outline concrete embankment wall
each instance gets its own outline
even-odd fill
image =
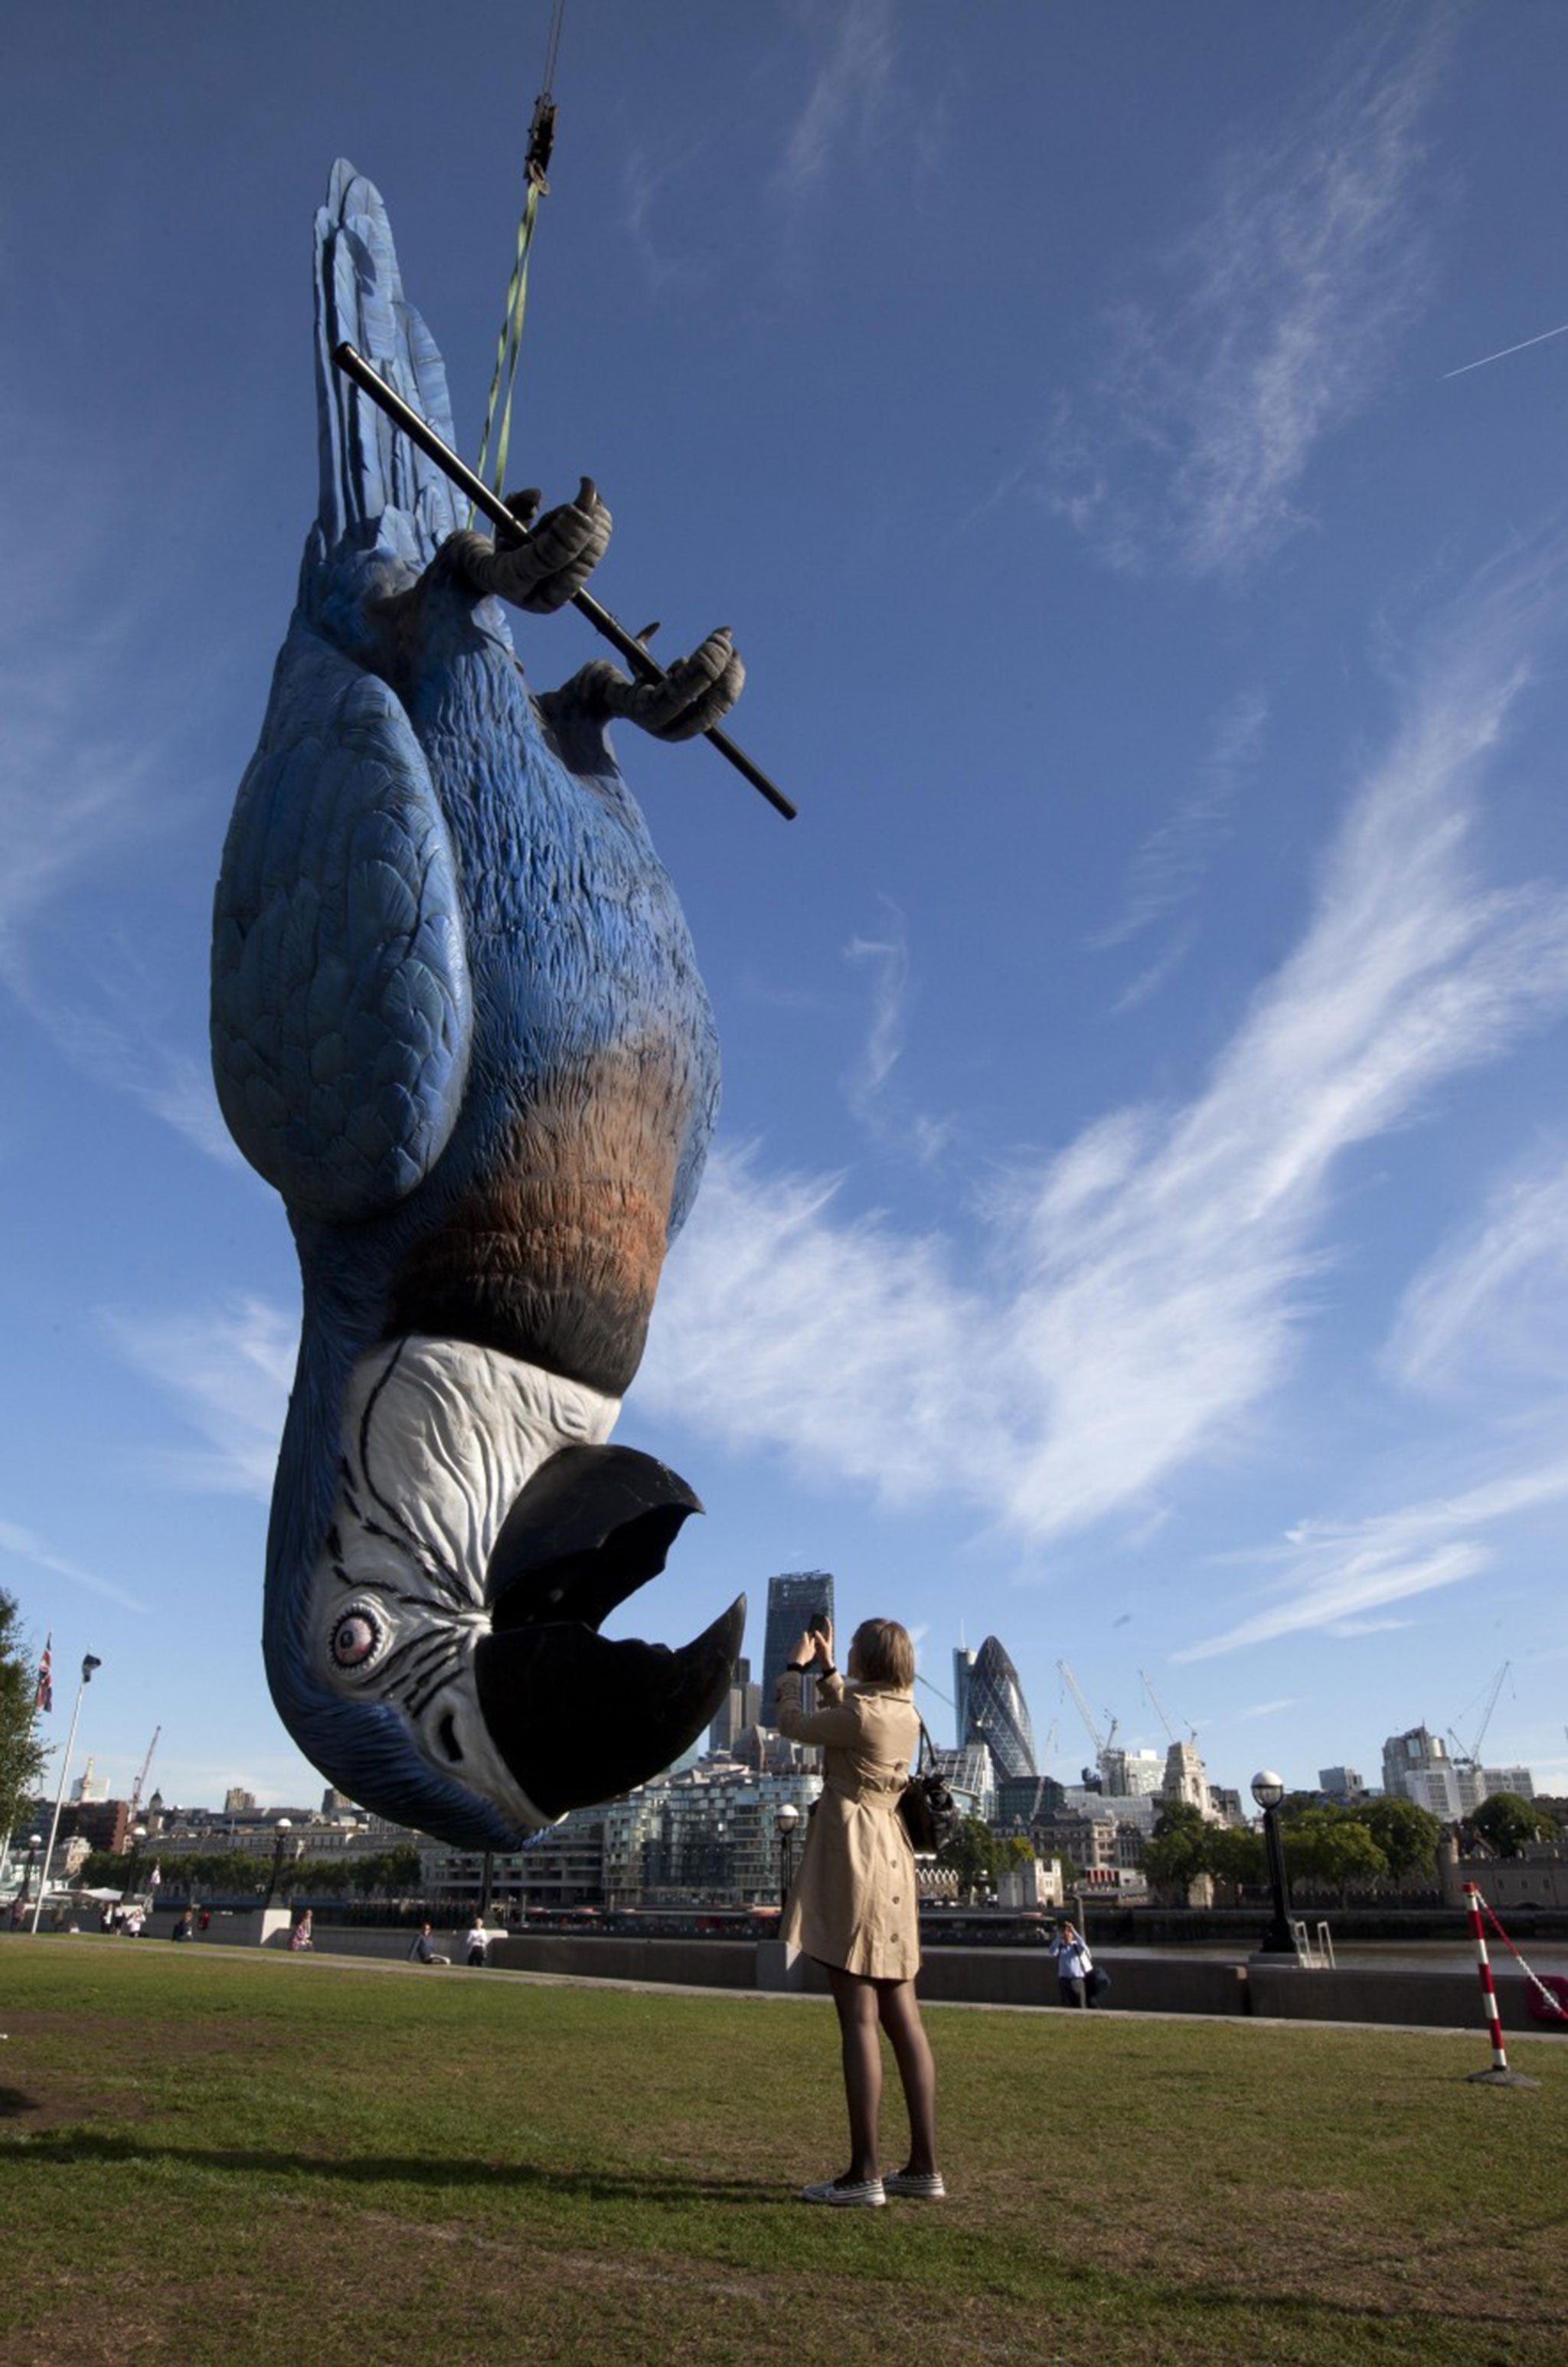
[[[1180,1955],[1118,1959],[1112,1954],[1100,1959],[1112,1982],[1100,2010],[1411,2024],[1483,2031],[1479,1982],[1473,1971],[1368,1968],[1314,1971]],[[759,1966],[752,1948],[733,1942],[540,1934],[507,1937],[491,1943],[491,1963],[515,1969],[744,1989],[775,1985],[824,1994],[828,1984],[820,1966],[798,1958],[784,1979]],[[928,1950],[918,1984],[925,2000],[1056,2007],[1055,1962],[1043,1950],[956,1949]],[[1497,1993],[1505,2029],[1540,2032],[1529,2012],[1525,1979],[1498,1968]]]
[[[1432,2026],[1484,2032],[1478,1979],[1471,1968],[1357,1967],[1305,1971],[1292,1965],[1203,1958],[1182,1953],[1120,1958],[1111,1951],[1100,1959],[1112,1983],[1099,2010]],[[489,1961],[496,1967],[580,1978],[613,1979],[744,1991],[765,1988],[826,1994],[822,1968],[801,1957],[785,1968],[781,1946],[703,1938],[655,1939],[611,1934],[531,1933],[491,1938]],[[928,1949],[918,1986],[924,2000],[1057,2008],[1055,1963],[1043,1949],[954,1948]],[[413,1934],[406,1930],[317,1926],[316,1954],[400,1961],[408,1956]],[[287,1949],[290,1918],[275,1908],[264,1942],[260,1913],[215,1918],[199,1945],[231,1944]],[[1529,2014],[1528,1983],[1509,1966],[1496,1965],[1496,1989],[1504,2028],[1539,2033],[1546,2027]],[[436,1932],[434,1944],[461,1965],[462,1934]],[[160,1909],[150,1920],[149,1937],[168,1940],[175,1919]]]

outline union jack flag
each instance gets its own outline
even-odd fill
[[[40,1659],[35,1702],[35,1712],[52,1713],[51,1651],[51,1630]]]

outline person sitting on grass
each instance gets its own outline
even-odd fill
[[[447,1955],[436,1952],[433,1943],[431,1924],[427,1921],[423,1924],[409,1952],[409,1959],[425,1965],[448,1965],[451,1960]]]

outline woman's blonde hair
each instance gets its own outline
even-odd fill
[[[852,1636],[851,1649],[863,1682],[908,1691],[913,1687],[916,1672],[914,1646],[907,1630],[895,1620],[873,1618],[863,1622]]]

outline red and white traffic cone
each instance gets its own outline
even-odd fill
[[[1491,2068],[1466,2075],[1471,2082],[1498,2086],[1537,2088],[1540,2083],[1508,2067],[1497,2001],[1481,1915],[1481,1895],[1475,1883],[1468,1882],[1462,1886],[1467,1897],[1493,2056]]]

